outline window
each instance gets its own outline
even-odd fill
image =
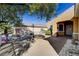
[[[59,24],[58,31],[63,31],[63,24]]]

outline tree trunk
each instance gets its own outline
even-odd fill
[[[52,29],[50,31],[51,33],[51,37],[52,35]]]
[[[5,27],[4,31],[5,37],[6,35],[6,40],[8,40],[8,31],[7,27]]]

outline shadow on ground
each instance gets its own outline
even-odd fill
[[[59,53],[64,45],[66,43],[67,39],[71,39],[71,37],[52,37],[54,36],[46,38],[45,39],[45,40],[49,40],[48,41],[58,54],[59,54]]]

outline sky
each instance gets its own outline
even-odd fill
[[[25,13],[23,17],[23,24],[27,25],[28,24],[36,24],[45,25],[46,24],[46,20],[44,19],[41,20],[34,16],[30,16],[29,14]],[[56,11],[56,15],[58,15],[62,13],[66,10],[73,5],[75,4],[72,3],[59,3]],[[54,17],[52,16],[53,17],[49,20],[53,20]]]

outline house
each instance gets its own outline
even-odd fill
[[[47,23],[47,26],[48,28],[52,25],[53,32],[52,30],[53,33],[53,36],[73,36],[74,39],[79,39],[79,15],[78,17],[79,11],[78,12],[79,8],[79,4],[76,4],[72,6],[59,15],[55,18]]]

